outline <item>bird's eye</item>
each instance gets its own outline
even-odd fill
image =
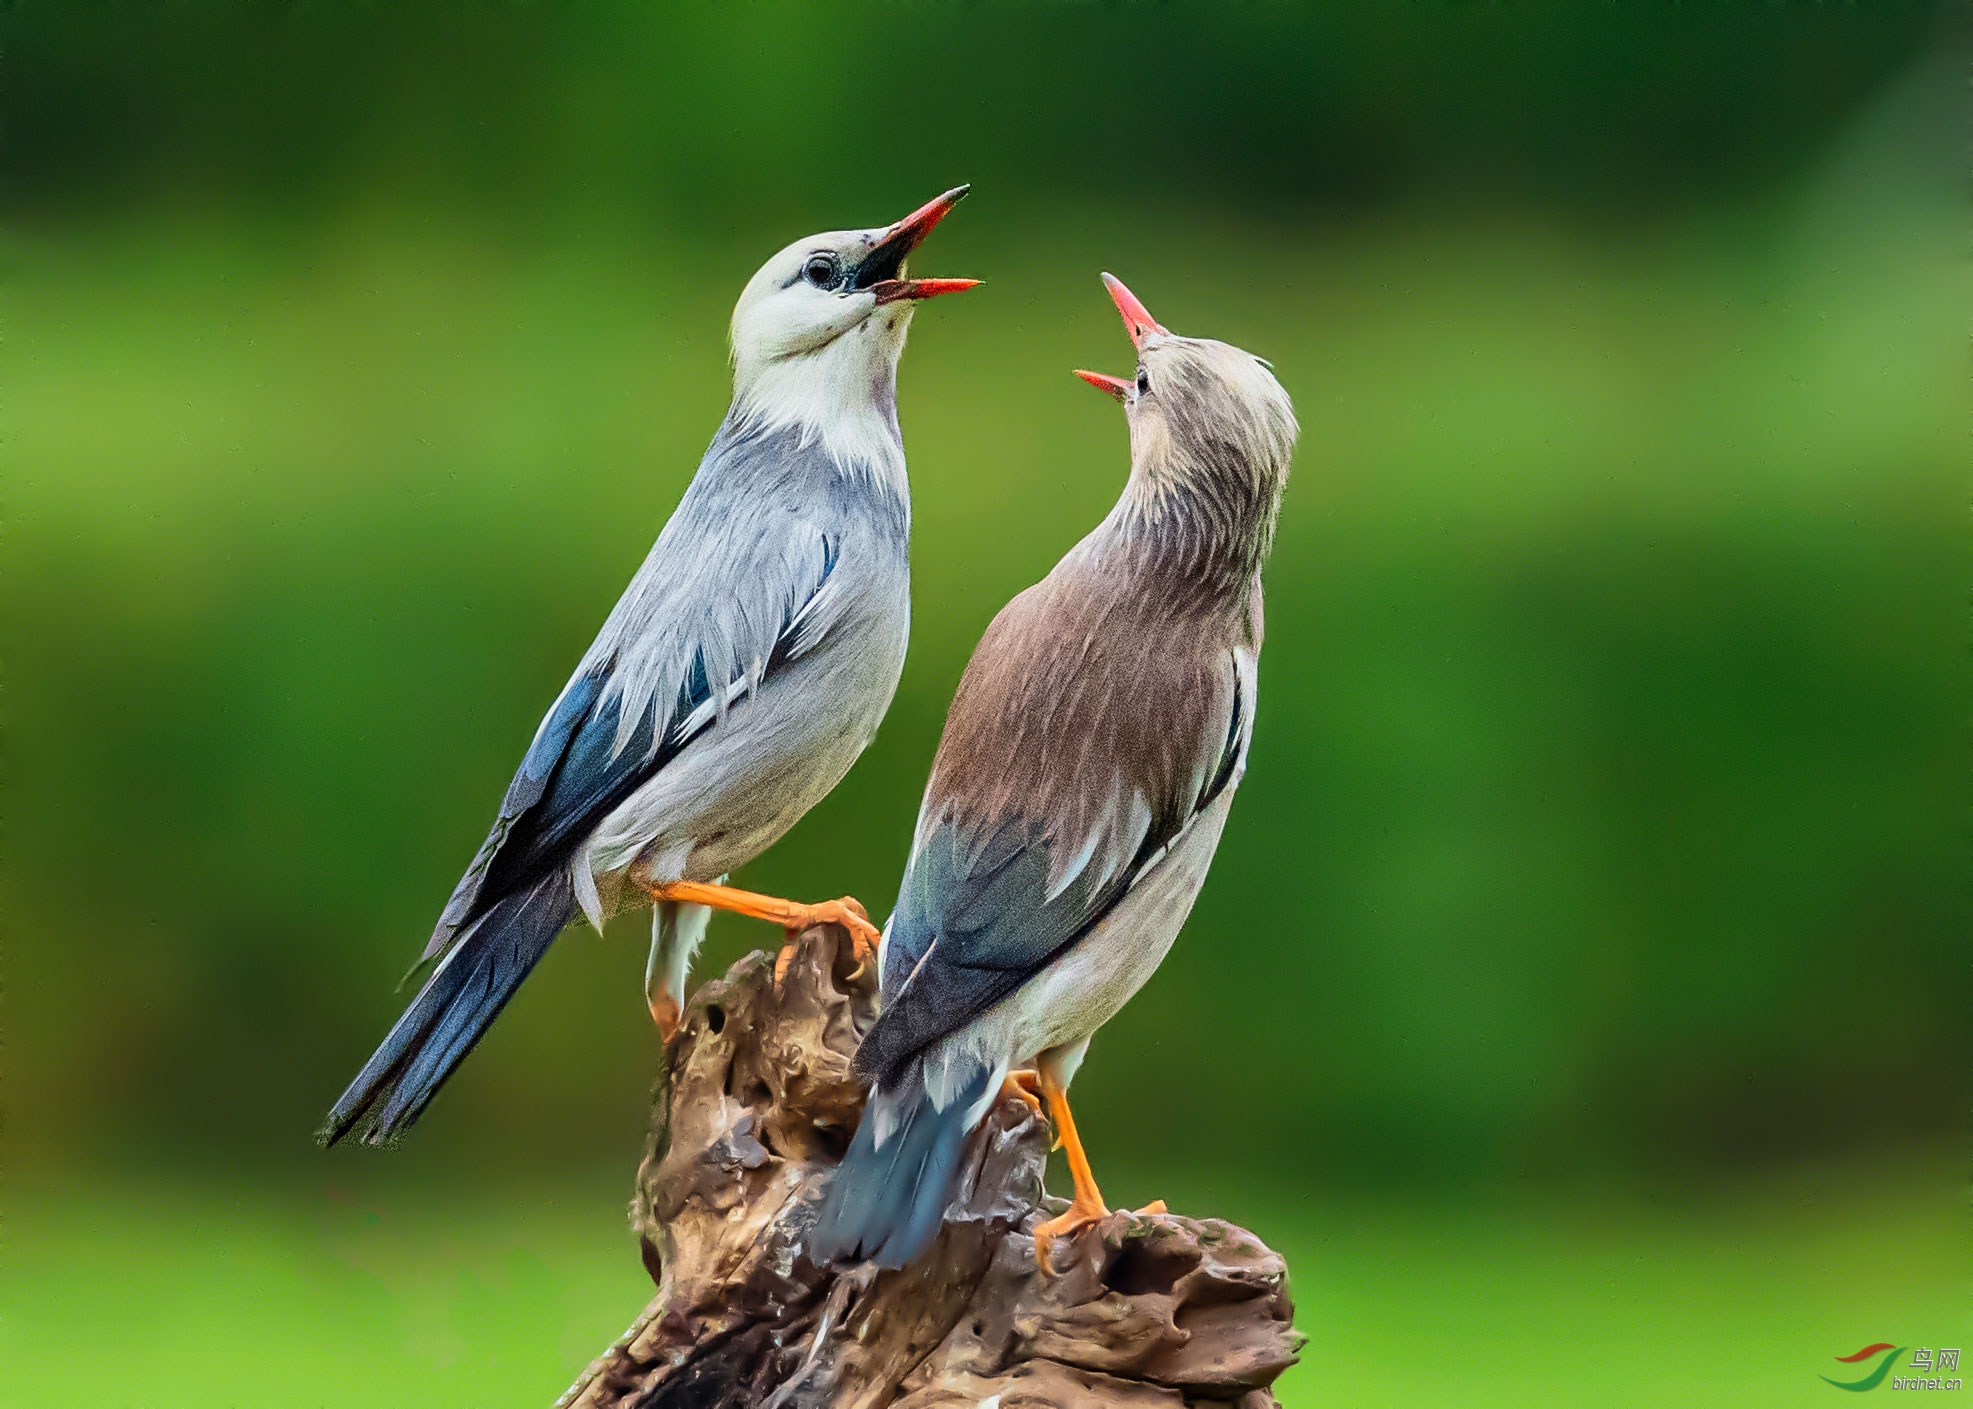
[[[1149,394],[1150,390],[1150,383],[1147,370],[1140,366],[1137,372],[1135,385],[1137,394],[1141,396]]]
[[[814,287],[825,289],[833,287],[838,279],[839,270],[837,261],[833,256],[818,254],[810,258],[803,269],[803,278]]]

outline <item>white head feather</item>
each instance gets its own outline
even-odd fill
[[[891,226],[823,233],[793,243],[768,260],[746,285],[734,310],[731,326],[735,421],[764,428],[797,427],[804,441],[819,442],[844,470],[864,469],[882,476],[903,476],[903,457],[895,410],[895,374],[917,300],[932,293],[963,286],[965,281],[913,281],[904,277],[904,259],[965,191],[962,186]]]

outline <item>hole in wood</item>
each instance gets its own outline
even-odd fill
[[[1140,1240],[1128,1241],[1102,1275],[1104,1284],[1127,1297],[1148,1294],[1170,1294],[1178,1281],[1199,1265],[1200,1258],[1190,1251],[1176,1252],[1153,1249]]]

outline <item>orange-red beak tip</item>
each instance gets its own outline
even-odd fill
[[[1134,346],[1140,347],[1144,338],[1153,332],[1164,334],[1169,332],[1151,314],[1141,301],[1118,279],[1106,271],[1101,277],[1119,311]]]
[[[921,299],[959,292],[979,286],[983,281],[978,279],[964,278],[927,278],[910,281],[916,286],[914,296]]]
[[[1124,401],[1128,393],[1130,384],[1123,379],[1092,371],[1076,368],[1075,375],[1099,390],[1104,392],[1120,402]]]
[[[916,246],[957,204],[970,190],[970,184],[963,184],[940,195],[897,222],[891,229],[894,234],[908,232],[912,247]]]
[[[927,278],[923,279],[891,279],[879,281],[868,288],[879,304],[902,300],[920,301],[945,294],[959,292],[978,286],[982,281],[974,279],[953,279]]]

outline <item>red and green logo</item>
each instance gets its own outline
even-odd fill
[[[1872,1390],[1877,1387],[1886,1379],[1898,1357],[1904,1353],[1904,1347],[1894,1347],[1889,1343],[1882,1342],[1869,1345],[1853,1354],[1835,1357],[1839,1363],[1860,1364],[1882,1354],[1883,1358],[1872,1371],[1859,1380],[1844,1381],[1822,1376],[1826,1383],[1843,1390],[1857,1392]]]

